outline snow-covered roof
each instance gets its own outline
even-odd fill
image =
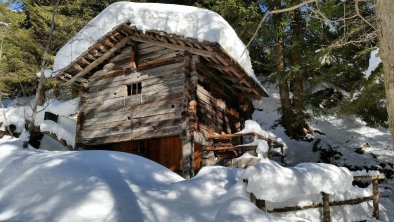
[[[118,2],[109,6],[93,19],[83,28],[59,50],[56,56],[54,64],[54,74],[58,73],[77,60],[80,56],[117,26],[126,23],[135,28],[142,31],[158,31],[194,39],[200,42],[205,42],[218,43],[224,51],[242,67],[244,72],[265,92],[264,88],[260,84],[253,71],[248,51],[244,52],[245,46],[232,28],[221,16],[214,12],[204,9],[194,7],[168,4],[146,3],[122,2]]]

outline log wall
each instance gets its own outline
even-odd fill
[[[78,143],[89,145],[112,143],[124,141],[137,140],[177,135],[181,135],[181,114],[184,110],[183,103],[183,96],[186,89],[186,80],[184,64],[184,52],[164,48],[144,43],[127,45],[108,61],[98,69],[88,78],[89,82],[82,95],[81,108],[81,117],[78,123]],[[140,93],[130,95],[133,85],[139,83],[142,88]]]
[[[227,133],[229,134],[237,132],[240,130],[240,116],[239,111],[234,104],[234,100],[238,99],[234,97],[231,101],[231,97],[227,99],[215,93],[215,90],[220,90],[220,88],[215,88],[209,92],[202,84],[198,84],[197,89],[197,107],[198,125],[200,130],[206,134],[215,133]]]

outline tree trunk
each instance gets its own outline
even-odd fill
[[[292,107],[291,108],[291,103],[289,95],[289,91],[288,80],[286,74],[284,70],[284,47],[283,38],[278,36],[275,48],[276,60],[276,67],[278,83],[280,96],[281,105],[282,109],[287,111],[291,111]]]
[[[392,140],[394,143],[394,36],[394,0],[377,0],[376,4],[377,24],[377,28],[379,41],[379,45],[380,51],[379,53],[383,63],[383,68],[385,85],[385,89],[387,104],[387,109],[389,122],[389,126],[391,134]]]
[[[43,86],[39,92],[38,104],[39,106],[43,106],[46,100],[46,91],[44,87]]]
[[[292,111],[291,110],[291,103],[289,95],[289,92],[288,79],[285,72],[284,71],[285,67],[284,48],[283,36],[283,32],[284,31],[279,28],[277,28],[276,33],[275,42],[274,55],[275,53],[276,67],[277,77],[279,90],[281,106],[282,110],[287,110],[284,113],[288,110]],[[275,14],[277,15],[273,15],[273,23],[278,27],[280,27],[281,19],[282,16],[279,14]],[[280,8],[280,1],[277,1],[273,7],[274,8]]]
[[[292,61],[294,69],[293,72],[293,83],[294,105],[294,109],[297,114],[303,114],[303,80],[302,65],[303,61],[302,60],[302,55],[303,37],[303,20],[300,12],[298,9],[294,11],[294,18],[291,24],[292,36],[293,41],[292,48]]]
[[[291,30],[291,50],[292,72],[292,91],[294,96],[292,106],[292,111],[290,118],[289,117],[288,129],[287,129],[289,136],[296,138],[303,138],[305,135],[304,128],[309,128],[306,123],[303,105],[303,60],[304,34],[305,24],[299,9],[296,9],[290,26]]]
[[[283,31],[281,28],[282,16],[279,14],[274,14],[273,17],[273,22],[276,27],[278,27],[276,31],[275,43],[274,54],[275,54],[276,66],[277,79],[278,83],[282,115],[281,122],[282,126],[286,129],[287,134],[292,137],[293,135],[292,121],[293,117],[293,113],[289,90],[289,80],[287,75],[285,71],[285,61],[284,50]],[[273,7],[276,9],[281,8],[280,1],[276,1]]]
[[[42,61],[41,65],[40,76],[38,86],[36,91],[35,100],[33,101],[32,108],[32,114],[28,128],[28,130],[31,136],[36,133],[35,126],[35,121],[37,114],[37,109],[39,101],[41,91],[43,90],[43,84],[45,76],[44,73],[44,69],[46,68],[47,64],[47,59],[50,46],[52,43],[52,39],[54,28],[56,11],[61,0],[57,0],[53,8],[51,24],[50,32],[48,38],[44,52]],[[27,141],[26,140],[23,147],[27,147]]]

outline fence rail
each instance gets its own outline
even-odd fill
[[[351,205],[359,204],[364,202],[371,201],[373,202],[373,212],[372,216],[379,220],[379,204],[380,194],[378,188],[378,180],[382,180],[386,177],[382,174],[374,176],[354,176],[353,179],[355,181],[372,181],[372,196],[355,198],[347,200],[335,201],[330,202],[330,198],[329,194],[322,192],[322,203],[308,205],[306,206],[294,206],[290,207],[276,208],[271,210],[267,210],[265,200],[260,200],[255,197],[253,193],[250,194],[251,201],[254,202],[257,207],[263,211],[269,213],[279,213],[309,209],[318,208],[322,208],[323,211],[322,216],[322,222],[331,222],[330,213],[330,207],[334,206]]]

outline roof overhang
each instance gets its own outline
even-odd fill
[[[254,78],[250,77],[240,64],[231,57],[219,44],[205,41],[201,42],[195,39],[166,33],[157,31],[142,31],[126,23],[122,23],[114,28],[66,67],[59,71],[57,78],[62,80],[67,85],[87,83],[86,75],[95,68],[113,56],[116,52],[127,44],[133,42],[139,42],[152,44],[163,47],[183,51],[187,51],[193,54],[201,56],[207,61],[209,67],[217,70],[224,75],[224,78],[231,81],[231,86],[241,91],[243,95],[255,99],[259,99],[262,97],[268,97],[268,94],[262,86]]]

